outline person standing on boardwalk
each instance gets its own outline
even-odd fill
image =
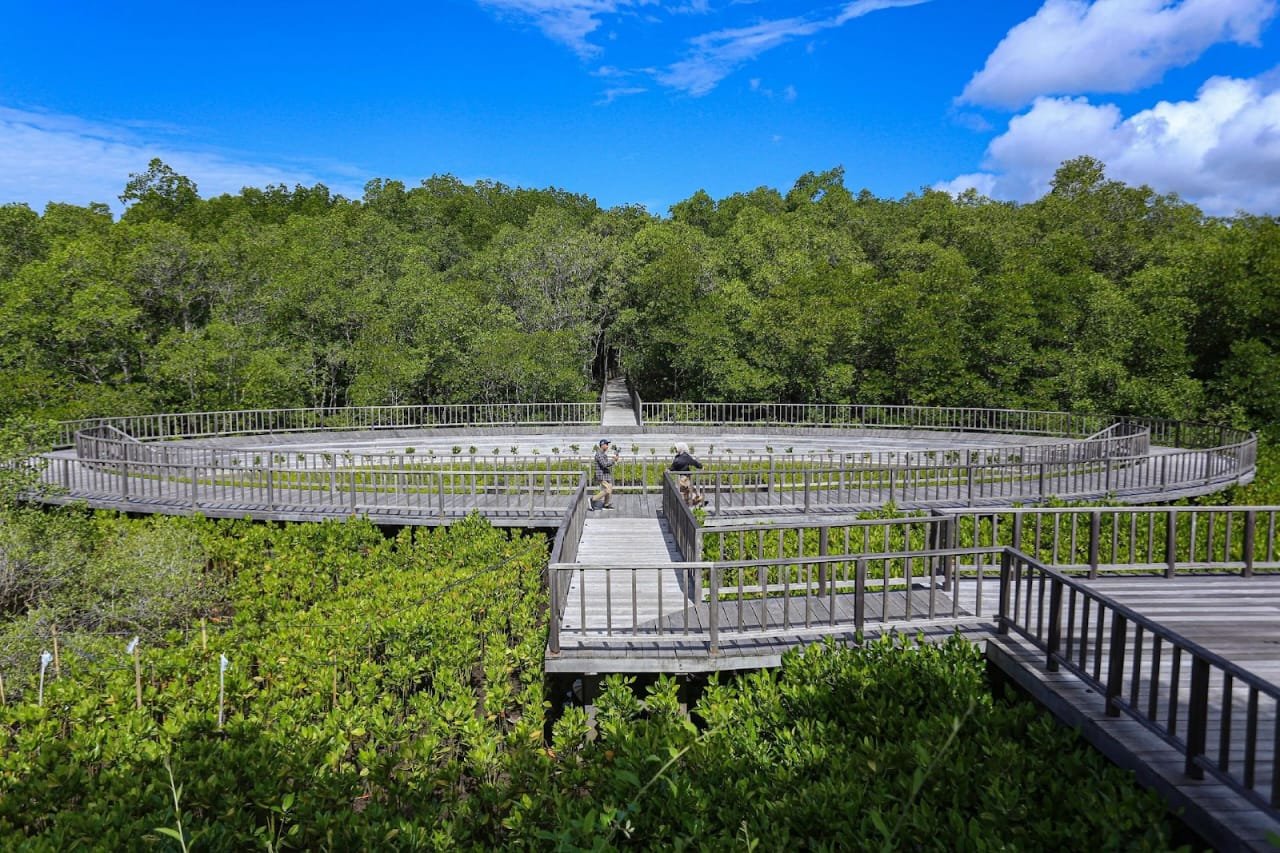
[[[676,453],[670,469],[675,472],[681,472],[678,478],[678,488],[685,503],[690,506],[701,506],[705,500],[692,484],[692,479],[687,472],[694,470],[699,470],[703,467],[700,462],[692,456],[688,444],[679,441],[675,446]]]
[[[589,505],[589,510],[602,509],[611,510],[615,508],[612,503],[613,480],[612,469],[618,462],[619,454],[617,450],[611,450],[611,445],[609,439],[600,439],[595,449],[594,458],[595,479],[600,488],[591,498]],[[600,507],[596,506],[597,502],[602,502]]]

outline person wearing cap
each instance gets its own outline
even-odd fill
[[[619,457],[618,451],[614,450],[610,453],[611,445],[610,440],[602,438],[597,444],[594,455],[594,462],[596,482],[600,486],[600,490],[593,495],[589,504],[589,510],[596,510],[598,501],[601,505],[597,508],[611,510],[615,508],[612,503],[613,480],[612,469],[617,462]]]

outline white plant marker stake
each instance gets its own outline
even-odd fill
[[[39,686],[38,697],[38,705],[42,706],[43,702],[43,694],[46,670],[53,659],[52,653],[46,650],[41,653],[40,660]]]
[[[219,699],[218,722],[218,727],[222,728],[224,721],[224,693],[225,673],[230,666],[230,663],[225,655],[220,655],[219,686]]]
[[[135,677],[135,688],[136,706],[139,711],[142,707],[142,689],[140,660],[139,637],[134,636],[127,646],[126,653],[132,655],[134,661]]]

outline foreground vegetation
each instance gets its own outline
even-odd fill
[[[283,527],[178,519],[143,520],[55,513],[5,524],[4,559],[40,588],[10,589],[0,643],[7,698],[0,710],[0,845],[7,849],[128,848],[158,841],[207,849],[340,849],[642,844],[667,847],[920,846],[928,849],[1041,848],[1089,836],[1118,849],[1162,849],[1169,843],[1160,803],[1031,706],[992,698],[980,654],[959,638],[939,647],[881,642],[859,652],[819,646],[789,658],[782,670],[711,685],[687,718],[671,679],[651,685],[641,700],[621,678],[607,683],[592,737],[583,711],[572,707],[555,722],[548,741],[541,661],[545,640],[543,540],[507,535],[474,518],[451,529],[407,531],[389,540],[364,521]],[[40,650],[50,648],[58,625],[59,664],[48,668],[42,694],[37,671]],[[139,635],[137,670],[125,642]],[[220,659],[230,662],[219,702]],[[34,598],[42,603],[24,612],[15,603]]]

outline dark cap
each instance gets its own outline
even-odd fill
[[[609,439],[603,438],[598,441],[598,446],[602,446],[611,443]]]

